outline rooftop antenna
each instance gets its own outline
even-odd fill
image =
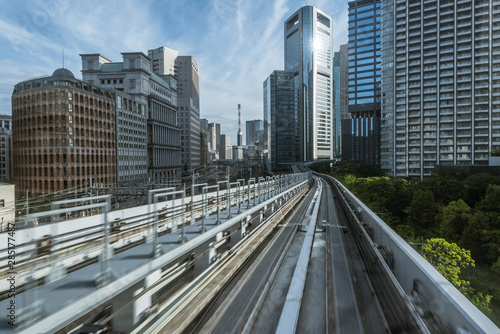
[[[64,69],[64,49],[62,49],[62,66]]]

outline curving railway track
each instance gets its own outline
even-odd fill
[[[267,237],[235,274],[214,294],[210,300],[185,327],[166,327],[163,332],[194,333],[288,333],[292,332],[305,333],[313,332],[324,333],[429,333],[412,305],[393,277],[382,256],[373,244],[347,202],[339,192],[334,179],[316,173],[315,185],[289,218],[274,224],[272,236]],[[195,311],[188,307],[181,312],[191,314]],[[306,241],[312,232],[312,242]],[[315,203],[320,208],[314,211]],[[295,282],[299,276],[300,283]],[[304,251],[307,258],[304,262]],[[305,166],[298,169],[304,171]]]

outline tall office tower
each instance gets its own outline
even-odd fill
[[[118,133],[118,146],[122,148],[123,156],[119,157],[119,166],[128,168],[120,168],[122,182],[127,180],[126,172],[132,170],[138,171],[138,175],[144,175],[145,160],[147,167],[147,177],[152,181],[164,183],[164,182],[178,180],[181,163],[180,130],[177,124],[177,81],[170,75],[162,78],[151,72],[150,58],[141,52],[122,53],[123,62],[113,62],[109,59],[99,54],[82,54],[82,73],[84,81],[97,84],[105,88],[122,92],[131,98],[127,102],[127,112],[123,111],[123,99],[122,103],[122,112],[117,114],[119,130],[126,133]],[[147,137],[143,138],[145,125],[147,129]],[[126,156],[128,152],[134,155],[130,157]],[[146,149],[147,160],[144,159]]]
[[[394,79],[394,42],[395,38],[394,29],[394,0],[382,1],[381,15],[382,15],[384,24],[381,29],[381,168],[390,175],[395,176],[395,168],[394,121]],[[406,152],[406,137],[405,140],[399,143],[399,149]],[[402,123],[406,122],[406,118]]]
[[[24,194],[34,195],[45,194],[63,190],[87,192],[93,187],[112,187],[116,185],[116,115],[115,102],[109,92],[89,83],[76,79],[69,70],[61,68],[55,71],[52,76],[23,81],[15,85],[12,97],[14,179],[18,191]]]
[[[318,9],[312,6],[304,6],[293,14],[284,24],[284,51],[285,70],[294,72],[294,83],[296,91],[296,102],[298,113],[298,134],[296,146],[296,161],[314,160],[332,157],[332,135],[333,106],[331,102],[333,93],[332,66],[332,21],[330,17]]]
[[[246,121],[246,144],[249,146],[257,146],[262,140],[263,133],[264,129],[264,124],[263,120],[249,120],[251,121]]]
[[[391,144],[384,158],[384,166],[396,176],[422,178],[430,174],[435,165],[489,165],[490,151],[500,148],[500,68],[497,64],[500,60],[497,45],[500,45],[500,32],[494,22],[500,19],[500,6],[494,1],[408,1],[398,2],[384,1],[384,18],[382,25],[388,29],[384,31],[384,57],[383,62],[384,78],[392,74],[387,68],[394,67],[393,86],[384,84],[382,94],[388,99],[384,105],[384,116],[393,122],[384,122],[384,144]]]
[[[218,123],[209,123],[209,127],[211,132],[210,140],[211,144],[211,149],[217,151],[221,151],[220,147],[221,129],[221,125]]]
[[[181,128],[181,144],[182,148],[181,161],[182,165],[190,169],[199,167],[201,162],[200,151],[200,107],[199,72],[198,65],[192,56],[179,56],[177,51],[164,47],[161,47],[147,51],[152,61],[152,69],[154,73],[162,77],[171,74],[173,70],[177,83],[178,123]]]
[[[335,99],[336,107],[338,107],[340,116],[336,121],[339,127],[339,130],[338,155],[342,155],[343,146],[342,135],[342,120],[351,118],[350,114],[348,110],[349,103],[348,96],[349,98],[348,90],[349,86],[348,75],[348,44],[340,45],[339,56],[339,75],[338,77],[339,81],[337,86],[335,86],[335,89],[339,89],[338,95],[339,93],[338,106],[337,103],[337,99]]]
[[[285,165],[290,166],[296,161],[295,140],[297,133],[297,115],[295,105],[294,71],[275,71],[263,83],[264,128],[263,140],[264,144],[264,154],[268,171],[276,170]]]
[[[339,53],[340,59],[340,119],[347,119],[351,117],[348,110],[349,102],[349,95],[348,90],[349,86],[348,75],[348,69],[349,65],[348,60],[348,44],[340,45],[340,49]]]
[[[232,160],[232,152],[233,154],[232,147],[232,139],[231,135],[224,134],[220,134],[220,146],[219,155],[220,159]]]
[[[201,166],[206,166],[208,165],[209,149],[209,141],[208,143],[209,129],[208,120],[206,119],[200,119],[200,152]]]
[[[209,148],[209,150],[216,150],[216,132],[215,123],[209,123],[208,126],[208,132],[207,137]]]
[[[12,115],[0,115],[0,182],[6,181],[11,179],[11,163],[12,125]]]
[[[350,118],[342,121],[342,136],[343,143],[342,158],[349,161],[362,162],[376,164],[380,164],[380,43],[380,0],[356,0],[348,3],[349,9],[349,92],[349,108]]]
[[[333,132],[333,156],[339,156],[341,151],[340,144],[341,146],[341,130],[340,132],[341,124],[340,110],[341,98],[341,89],[340,70],[341,72],[340,63],[340,52],[334,52],[333,65],[333,84],[334,90],[333,99],[334,103],[333,114],[334,115],[332,124]]]

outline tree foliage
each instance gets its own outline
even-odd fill
[[[440,228],[441,235],[446,239],[453,240],[460,240],[463,232],[469,220],[469,216],[470,208],[461,198],[457,201],[449,202],[449,205],[444,208],[442,218],[442,222]]]
[[[492,296],[475,291],[470,285],[469,281],[464,280],[461,276],[462,269],[475,266],[475,263],[471,256],[470,251],[460,248],[456,243],[448,243],[444,238],[427,239],[422,248],[425,257],[436,269],[440,273],[460,291],[470,299],[472,303],[485,312],[491,311],[489,307]]]
[[[481,211],[477,211],[471,215],[466,226],[463,231],[462,236],[460,240],[460,245],[470,250],[474,257],[483,261],[487,259],[485,258],[484,245],[484,235],[490,228],[489,220],[487,216]]]
[[[417,185],[418,189],[430,190],[434,195],[435,201],[447,206],[449,202],[450,202],[465,198],[465,188],[460,180],[451,178],[439,177],[434,176],[423,180]]]
[[[422,247],[424,256],[437,270],[441,274],[456,287],[463,292],[468,288],[467,282],[460,277],[461,269],[471,266],[475,266],[474,260],[471,258],[470,251],[460,248],[456,243],[448,243],[444,238],[430,238],[432,239],[427,239]]]
[[[495,262],[491,268],[494,271],[498,273],[500,273],[500,258],[499,256],[496,262]]]
[[[417,189],[414,193],[412,199],[409,217],[409,221],[415,226],[433,227],[436,223],[436,215],[438,212],[438,207],[435,201],[432,191],[428,190]]]
[[[494,176],[488,173],[480,173],[478,174],[473,174],[463,181],[463,187],[465,188],[466,194],[464,199],[467,204],[472,207],[475,207],[477,203],[483,199],[485,195],[489,185],[500,184],[500,176]]]
[[[486,192],[484,199],[479,202],[477,206],[477,209],[482,211],[489,216],[492,224],[492,228],[496,229],[500,229],[500,185],[489,185]]]

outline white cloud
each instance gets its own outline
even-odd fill
[[[275,70],[283,69],[283,21],[304,4],[303,0],[218,0],[204,1],[180,0],[164,2],[151,2],[110,0],[105,2],[57,0],[50,2],[35,0],[20,2],[5,7],[0,16],[0,43],[8,46],[0,61],[0,113],[7,109],[10,114],[10,97],[14,83],[33,77],[51,73],[61,65],[61,49],[65,51],[65,66],[80,78],[81,62],[79,54],[98,52],[115,61],[121,61],[121,51],[146,51],[163,45],[178,50],[180,55],[193,55],[199,64],[200,74],[201,116],[212,122],[220,122],[223,126],[223,132],[233,135],[235,141],[237,126],[237,103],[242,105],[242,131],[246,120],[262,119],[262,82]],[[347,1],[318,0],[314,5],[333,17],[334,25],[334,51],[338,51],[338,45],[347,42]]]

